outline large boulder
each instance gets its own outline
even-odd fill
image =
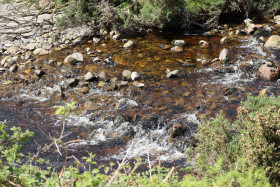
[[[268,62],[268,61],[266,62],[260,66],[259,71],[258,69],[258,74],[262,79],[269,80],[273,80],[279,77],[279,73],[280,69],[279,66],[272,62]]]
[[[268,48],[280,48],[280,36],[276,35],[272,35],[272,37],[271,35],[267,41],[264,46]]]

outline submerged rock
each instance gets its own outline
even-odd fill
[[[208,42],[204,40],[200,40],[199,43],[200,47],[205,48],[209,47],[209,43]]]
[[[128,70],[124,70],[122,73],[123,80],[130,80],[131,78],[131,76],[132,72]]]
[[[229,49],[225,48],[220,52],[219,59],[220,61],[224,62],[228,61],[230,57],[230,53]]]
[[[171,71],[167,73],[167,78],[173,78],[178,76],[179,70],[173,70],[175,71]]]
[[[183,48],[179,46],[174,46],[176,47],[172,47],[171,50],[171,51],[179,53],[183,52]]]
[[[172,128],[170,132],[170,137],[173,138],[174,138],[184,135],[184,133],[185,133],[187,129],[186,126],[183,125],[178,123],[174,123],[172,126]]]
[[[133,48],[134,44],[133,41],[130,40],[124,44],[123,47],[123,48],[128,49],[129,49]]]
[[[64,60],[65,63],[71,63],[72,65],[73,61],[83,62],[84,60],[83,55],[80,53],[73,53],[72,55],[68,55]]]

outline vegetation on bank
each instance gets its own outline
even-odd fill
[[[217,26],[220,21],[224,19],[230,21],[236,20],[238,17],[241,20],[254,15],[273,16],[280,10],[280,1],[276,0],[192,0],[100,0],[56,0],[62,3],[69,3],[69,6],[65,10],[66,14],[59,22],[60,27],[67,27],[91,22],[103,29],[110,30],[114,29],[120,31],[126,30],[141,31],[149,28],[156,29],[187,29],[194,23],[198,23],[206,28]]]
[[[94,157],[95,156],[91,154],[81,162],[77,160],[75,166],[65,164],[63,167],[54,166],[50,165],[48,161],[38,158],[38,154],[23,155],[20,151],[23,145],[34,133],[27,130],[23,132],[19,127],[6,128],[4,121],[0,126],[0,186],[15,186],[19,185],[24,186],[277,186],[280,178],[280,97],[275,98],[274,96],[264,97],[259,96],[255,97],[250,95],[238,110],[238,117],[232,124],[220,114],[215,118],[204,118],[199,131],[196,136],[198,143],[187,151],[187,158],[193,164],[184,170],[189,174],[180,179],[178,173],[173,168],[169,169],[158,166],[151,167],[145,172],[137,172],[137,168],[143,164],[140,159],[137,159],[132,166],[125,156],[122,162],[117,165],[112,163],[108,166],[103,166],[97,167]],[[59,158],[63,156],[61,149],[65,149],[65,153],[67,153],[67,142],[63,142],[65,123],[63,119],[59,138],[49,137],[53,141],[52,145]],[[62,115],[64,119],[73,111],[75,102],[66,106],[57,106],[57,115]],[[42,169],[41,164],[49,166]],[[64,155],[66,159],[70,159],[69,155]],[[52,146],[47,146],[49,150]]]

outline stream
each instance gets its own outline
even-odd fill
[[[152,163],[159,161],[182,167],[187,165],[185,151],[192,142],[199,127],[201,116],[212,117],[222,111],[231,122],[235,119],[240,102],[245,101],[248,94],[258,95],[261,90],[266,89],[268,94],[280,95],[279,81],[268,81],[258,78],[257,71],[260,65],[268,60],[277,60],[277,56],[265,50],[256,39],[244,35],[233,37],[231,41],[225,44],[220,44],[220,40],[231,31],[237,30],[240,26],[234,25],[220,28],[217,32],[210,35],[206,33],[151,33],[131,38],[136,46],[130,50],[123,49],[123,41],[102,36],[99,44],[94,44],[91,38],[83,41],[78,45],[61,49],[54,49],[50,54],[32,58],[22,71],[0,73],[0,121],[7,120],[7,126],[15,125],[35,132],[35,136],[25,147],[24,152],[36,153],[38,147],[50,143],[45,133],[57,138],[63,117],[55,115],[54,106],[60,106],[76,101],[76,115],[71,115],[65,120],[67,137],[64,141],[74,141],[68,145],[69,155],[75,155],[79,160],[91,151],[95,156],[96,161],[103,164],[122,160],[126,154],[128,158],[142,157],[146,161],[148,154]],[[144,88],[139,88],[131,81],[122,81],[122,70],[128,70],[138,72],[140,76],[138,82],[144,84]],[[230,61],[226,63],[216,61],[208,65],[203,65],[203,61],[217,58],[224,47],[230,49],[232,55]],[[65,57],[75,52],[83,53],[85,59],[83,63],[71,64],[63,63]],[[170,50],[172,41],[177,39],[184,40],[185,44],[181,53],[177,53]],[[55,166],[57,155],[53,149],[41,153],[42,158],[49,159]],[[103,78],[89,82],[83,81],[83,77],[88,71],[96,75],[103,73]],[[166,77],[168,70],[179,70],[177,76],[170,79]],[[37,69],[43,70],[44,74],[36,77],[29,73]],[[208,42],[210,46],[203,48],[198,44],[202,40]],[[70,79],[77,79],[77,84],[73,86],[68,85]],[[274,32],[280,32],[279,28]]]

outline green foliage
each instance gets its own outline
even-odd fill
[[[210,178],[213,177],[217,178],[224,174],[224,172],[233,171],[240,172],[244,174],[252,174],[251,172],[256,170],[265,171],[270,180],[275,183],[279,181],[280,173],[280,132],[280,98],[275,98],[274,96],[266,97],[259,96],[255,97],[249,95],[247,100],[238,110],[238,119],[231,124],[220,114],[216,118],[204,119],[202,123],[201,128],[196,137],[200,143],[194,148],[189,150],[189,156],[195,158],[194,160],[198,166],[194,169],[201,174]]]

